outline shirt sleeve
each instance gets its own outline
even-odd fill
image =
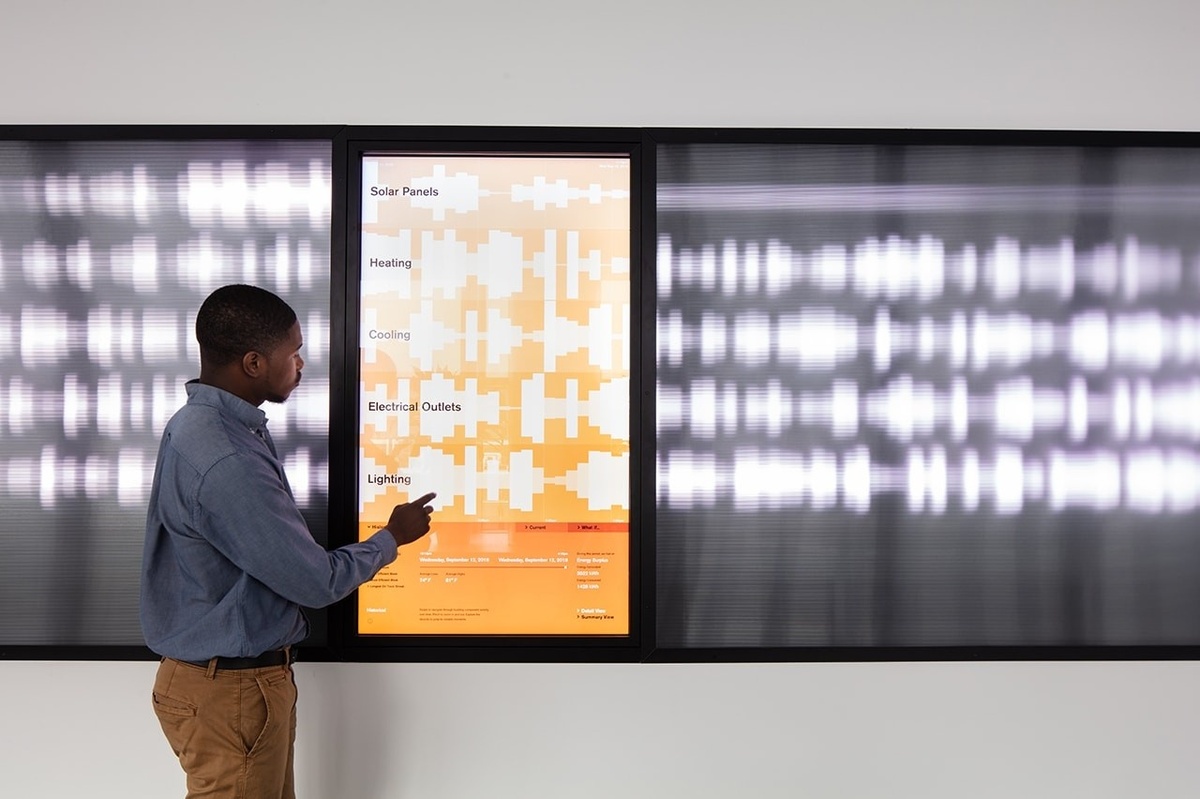
[[[397,557],[397,546],[392,534],[384,529],[364,541],[329,551],[315,541],[275,465],[264,456],[249,451],[227,456],[212,467],[200,483],[193,527],[234,564],[284,598],[306,607],[320,608],[342,599]]]

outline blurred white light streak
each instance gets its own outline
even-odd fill
[[[157,189],[149,177],[145,166],[140,164],[134,167],[133,172],[131,205],[133,209],[134,218],[143,225],[150,221],[150,211],[158,206],[159,201]]]
[[[301,239],[297,242],[296,253],[296,278],[298,290],[308,292],[313,288],[316,270],[311,242],[307,239]]]
[[[689,429],[692,434],[701,439],[712,439],[716,433],[717,417],[716,386],[711,378],[693,382],[688,393],[689,401],[688,413]]]
[[[245,163],[238,161],[223,161],[220,166],[220,179],[221,195],[219,199],[219,208],[222,221],[227,225],[237,227],[246,226],[251,192],[245,169]]]
[[[73,374],[65,374],[62,396],[62,416],[63,434],[69,440],[77,439],[81,431],[87,428],[90,409],[89,394],[86,387],[80,385],[77,375]]]
[[[306,321],[303,326],[304,347],[302,353],[306,364],[315,364],[322,363],[329,346],[330,330],[328,318],[323,314],[317,311],[310,311]]]
[[[917,296],[925,302],[941,296],[944,292],[945,278],[945,254],[943,242],[929,235],[921,235],[917,243],[915,257],[918,271],[917,284]]]
[[[803,460],[795,454],[775,451],[738,450],[733,456],[733,502],[739,509],[775,509],[798,506],[802,503],[808,478]]]
[[[706,366],[711,366],[724,360],[726,356],[727,335],[726,330],[726,320],[724,316],[706,310],[702,317],[700,335],[700,346],[701,362]],[[784,340],[782,335],[779,340],[782,346]]]
[[[711,244],[702,248],[699,259],[699,284],[704,291],[711,292],[717,284],[717,269],[715,249]],[[689,258],[695,258],[689,250]],[[695,269],[694,262],[691,269]]]
[[[1136,300],[1139,293],[1139,281],[1140,275],[1138,253],[1139,245],[1137,240],[1132,237],[1127,237],[1121,249],[1120,258],[1120,266],[1122,297],[1128,301]]]
[[[81,216],[84,211],[83,191],[81,178],[78,174],[60,175],[52,173],[45,176],[44,183],[45,207],[50,216],[61,216],[66,215]]]
[[[844,509],[866,513],[875,498],[894,491],[906,495],[909,513],[941,515],[957,508],[969,513],[987,510],[1003,515],[1019,514],[1035,503],[1045,503],[1054,513],[1073,508],[1103,513],[1122,507],[1136,513],[1189,513],[1200,507],[1200,452],[1175,448],[1140,448],[1124,455],[1111,449],[1072,453],[1057,448],[1035,456],[1016,447],[999,447],[983,459],[975,448],[950,451],[940,446],[908,448],[903,454],[903,463],[893,468],[873,460],[869,449],[860,445],[840,453],[820,449],[798,450],[737,448],[731,455],[675,448],[659,455],[659,497],[672,508],[701,507],[695,495],[703,490],[703,507],[727,501],[742,509],[767,509],[807,506],[816,510],[834,507],[839,501]],[[697,488],[697,464],[703,464],[703,488]]]
[[[55,308],[26,305],[21,308],[20,333],[21,363],[28,369],[35,370],[61,362],[69,357],[73,343],[73,328],[66,313]]]
[[[1153,435],[1155,418],[1154,407],[1154,390],[1149,380],[1143,378],[1136,381],[1133,400],[1133,434],[1135,438],[1144,441],[1149,439]]]
[[[711,454],[695,454],[688,452],[669,453],[661,468],[666,477],[661,483],[666,486],[666,497],[668,506],[686,508],[711,506],[714,502],[717,492],[718,477],[715,466],[715,460]]]
[[[831,427],[834,436],[839,439],[852,438],[858,435],[859,429],[859,404],[857,383],[847,380],[835,380],[832,385],[831,390],[830,408],[831,412]]]
[[[1111,345],[1113,361],[1119,366],[1129,366],[1140,370],[1151,371],[1157,370],[1164,360],[1164,350],[1167,345],[1163,318],[1156,312],[1145,311],[1138,313],[1118,315],[1113,319]]]
[[[1152,293],[1175,292],[1183,285],[1183,254],[1177,247],[1162,247],[1129,237],[1119,244],[1107,243],[1081,253],[1069,237],[1051,245],[1033,245],[1023,250],[1019,241],[1009,236],[998,236],[982,254],[973,243],[965,245],[959,251],[948,254],[944,240],[924,232],[911,241],[892,234],[883,241],[871,236],[854,244],[823,244],[806,253],[774,238],[766,239],[764,257],[759,241],[723,240],[719,260],[713,244],[701,244],[698,257],[688,247],[673,259],[670,235],[659,236],[659,296],[669,298],[676,273],[689,285],[702,285],[705,291],[716,290],[718,275],[721,292],[726,296],[766,293],[772,297],[806,282],[821,291],[841,291],[847,286],[864,298],[915,299],[927,302],[943,297],[953,284],[964,295],[974,295],[981,276],[993,299],[1005,303],[1027,294],[1047,294],[1061,300],[1072,296],[1078,287],[1133,301]]]
[[[682,362],[684,347],[684,332],[681,312],[677,310],[671,312],[664,322],[660,315],[659,320],[660,327],[658,337],[661,346],[665,347],[667,364],[678,367]],[[660,354],[660,362],[663,360]]]
[[[859,295],[869,298],[875,298],[879,294],[884,267],[882,247],[877,239],[869,238],[855,246],[851,258],[852,285]]]
[[[993,491],[996,512],[1001,515],[1012,515],[1020,512],[1024,505],[1025,472],[1022,454],[1019,449],[1010,447],[1000,447],[996,450],[993,471]]]
[[[1124,471],[1126,504],[1132,510],[1149,513],[1160,513],[1165,503],[1166,489],[1166,469],[1163,453],[1157,450],[1142,450],[1129,453],[1126,458]]]
[[[151,386],[150,415],[151,429],[156,438],[160,437],[167,423],[176,410],[187,402],[187,398],[185,384],[185,380],[159,375],[155,375]]]
[[[730,297],[736,295],[738,291],[739,279],[739,262],[737,244],[733,239],[727,239],[722,242],[721,255],[721,285],[723,296]]]
[[[19,375],[11,379],[8,386],[6,407],[7,413],[8,430],[12,436],[21,436],[27,433],[32,427],[33,415],[33,403],[32,389],[26,386]]]
[[[858,352],[858,333],[856,321],[853,317],[836,314],[832,309],[816,307],[804,309],[800,312],[781,315],[777,322],[774,335],[780,363],[793,364],[803,371],[827,371],[855,358]]]
[[[934,447],[930,450],[927,465],[926,485],[928,494],[928,505],[930,512],[939,516],[945,512],[948,499],[948,477],[947,460],[945,450],[940,447]]]
[[[766,278],[766,291],[769,296],[776,296],[792,288],[794,284],[798,283],[795,273],[799,271],[799,254],[794,255],[792,249],[772,238],[767,245]],[[715,271],[715,251],[710,247],[705,247],[703,258],[712,260]]]
[[[665,235],[659,235],[656,253],[656,287],[657,295],[660,300],[665,300],[671,298],[673,275],[672,263],[673,259],[673,252],[671,238]]]
[[[158,278],[160,266],[157,240],[149,236],[137,236],[129,243],[115,244],[110,251],[110,269],[113,280],[120,284],[130,286],[139,294],[152,294],[158,290]]]
[[[918,330],[916,351],[919,362],[928,362],[932,360],[937,350],[936,332],[934,322],[931,317],[926,316],[920,319],[917,326]]]
[[[1112,384],[1112,398],[1110,408],[1110,425],[1113,438],[1118,441],[1129,439],[1132,423],[1132,396],[1128,381],[1118,377]]]
[[[107,305],[89,308],[87,326],[87,345],[89,360],[104,368],[110,368],[114,362],[114,345],[116,336],[111,307]]]
[[[5,314],[0,314],[0,362],[12,356],[16,350],[20,337],[16,331],[13,319]]]
[[[1086,438],[1090,419],[1087,384],[1082,376],[1074,376],[1071,381],[1069,393],[1068,434],[1071,441],[1076,443],[1081,442]]]
[[[961,442],[966,439],[970,422],[970,396],[966,381],[961,377],[956,377],[953,381],[950,394],[950,427],[951,439],[956,442]]]
[[[146,399],[146,393],[145,384],[141,382],[134,382],[128,388],[128,397],[127,401],[129,422],[131,430],[143,431],[147,429],[147,421],[151,414],[152,405],[149,409]]]
[[[278,163],[270,163],[256,169],[254,202],[257,220],[277,225],[290,219],[294,206],[308,210],[309,202],[306,185],[298,188],[292,185],[286,164]]]
[[[1071,507],[1097,511],[1109,511],[1119,506],[1122,495],[1120,458],[1116,453],[1100,451],[1076,453],[1053,450],[1049,455],[1048,482],[1049,486],[1048,499],[1052,510],[1061,511]]]
[[[37,486],[39,498],[39,503],[43,509],[53,509],[55,505],[57,482],[59,471],[57,467],[55,450],[53,445],[47,445],[42,448],[39,466],[39,477]]]
[[[313,159],[309,164],[309,178],[307,187],[309,227],[314,230],[324,230],[328,228],[331,215],[332,194],[331,177],[328,165]]]
[[[1070,355],[1073,362],[1081,368],[1091,371],[1100,371],[1108,367],[1110,346],[1109,321],[1107,314],[1099,310],[1084,312],[1072,318],[1069,324]]]
[[[180,344],[180,321],[176,311],[149,309],[143,312],[141,337],[142,345],[141,360],[148,364],[160,364],[177,362],[182,359],[183,353]]]
[[[998,437],[1028,442],[1033,436],[1034,406],[1032,381],[1026,376],[1002,382],[995,392],[993,416]]]
[[[75,244],[67,247],[65,258],[65,266],[68,280],[86,292],[90,292],[94,286],[94,276],[95,272],[90,242],[84,239]]]
[[[8,463],[6,471],[6,481],[8,493],[12,496],[23,497],[33,497],[37,492],[37,486],[39,475],[39,467],[35,465],[35,461],[31,458],[13,458]]]
[[[234,274],[232,268],[233,260],[225,245],[215,242],[207,232],[202,232],[198,238],[184,242],[177,247],[175,254],[178,278],[183,285],[196,292],[206,295],[216,288],[233,281]],[[245,243],[253,253],[253,241]]]
[[[892,342],[890,328],[890,317],[886,306],[881,306],[876,309],[874,331],[874,366],[876,372],[885,372],[891,367],[891,350]]]
[[[22,270],[24,278],[27,282],[40,289],[47,289],[59,282],[60,278],[60,254],[57,248],[42,240],[38,240],[22,247]]]
[[[114,483],[115,465],[103,457],[94,454],[87,457],[84,470],[84,492],[88,499],[97,500],[105,498],[111,490]]]
[[[114,373],[101,377],[97,386],[96,410],[98,431],[103,435],[112,439],[118,439],[122,438],[123,428],[122,421],[124,413],[123,398],[124,394],[120,375]]]
[[[991,287],[993,297],[1000,302],[1008,301],[1018,296],[1021,290],[1021,255],[1019,242],[1008,237],[998,237],[994,243],[993,247],[985,257],[984,266],[985,276]]]
[[[742,362],[752,366],[764,364],[769,359],[772,346],[772,332],[768,315],[757,312],[745,312],[736,318],[733,325],[734,333],[734,349],[736,357]]]
[[[951,315],[950,334],[950,366],[954,369],[962,369],[967,365],[970,349],[966,317],[964,311],[958,310]]]
[[[677,430],[682,427],[684,416],[683,390],[677,386],[664,385],[660,383],[657,387],[656,394],[656,414],[657,430],[660,435],[665,431]]]
[[[759,244],[753,241],[745,244],[742,255],[740,274],[744,292],[752,295],[760,292],[761,275],[762,269]]]
[[[809,272],[812,281],[818,289],[828,292],[839,292],[843,290],[847,282],[847,277],[850,270],[846,248],[840,245],[825,245],[817,250],[813,255],[809,264]]]
[[[872,494],[871,465],[869,449],[860,446],[851,450],[842,460],[842,493],[844,506],[849,510],[859,513],[869,512]]]
[[[809,461],[808,478],[808,485],[811,507],[816,511],[826,510],[836,506],[838,502],[839,484],[839,470],[836,458],[826,451],[819,449],[812,453]],[[785,460],[785,456],[781,455],[781,460]]]
[[[285,295],[289,290],[291,284],[290,275],[291,258],[290,253],[290,240],[285,236],[277,236],[272,249],[268,257],[272,264],[271,276],[276,291]]]
[[[1189,451],[1172,448],[1166,452],[1165,476],[1167,510],[1176,513],[1190,513],[1200,507],[1200,454],[1193,450]]]
[[[301,448],[284,459],[284,471],[288,476],[288,481],[292,488],[294,497],[299,505],[304,506],[310,502],[310,493],[309,488],[312,476],[312,466],[307,448]]]
[[[675,257],[675,268],[679,285],[683,288],[692,288],[698,281],[698,270],[693,251],[689,248],[681,248]]]
[[[119,504],[126,507],[135,507],[144,504],[149,494],[149,488],[152,481],[154,464],[152,460],[148,462],[141,449],[123,448],[119,451],[117,462],[117,499]]]
[[[892,300],[896,300],[909,295],[917,282],[916,278],[917,266],[915,254],[907,241],[893,235],[888,237],[884,245],[882,269],[882,279],[885,298]]]

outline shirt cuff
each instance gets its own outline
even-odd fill
[[[384,557],[383,565],[389,564],[397,558],[398,554],[398,547],[394,537],[388,529],[385,528],[380,530],[367,540],[374,542],[380,549]]]

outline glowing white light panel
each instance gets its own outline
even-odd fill
[[[212,288],[247,281],[280,293],[298,311],[306,338],[305,384],[286,405],[264,406],[298,501],[319,538],[325,535],[327,499],[330,159],[329,142],[279,141],[0,142],[0,504],[0,537],[6,554],[0,561],[0,644],[141,644],[137,598],[145,513],[160,431],[185,398],[183,384],[199,374],[193,327],[196,309]]]
[[[669,646],[942,646],[1200,643],[1200,620],[1187,604],[1200,598],[1200,412],[1200,151],[1181,149],[1107,149],[990,146],[664,145],[659,150],[656,334],[659,644]]]

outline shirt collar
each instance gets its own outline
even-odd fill
[[[231,393],[211,385],[201,383],[197,380],[190,380],[185,385],[188,396],[188,404],[207,405],[229,414],[247,426],[251,431],[256,433],[265,426],[267,419],[266,415],[262,410]]]

